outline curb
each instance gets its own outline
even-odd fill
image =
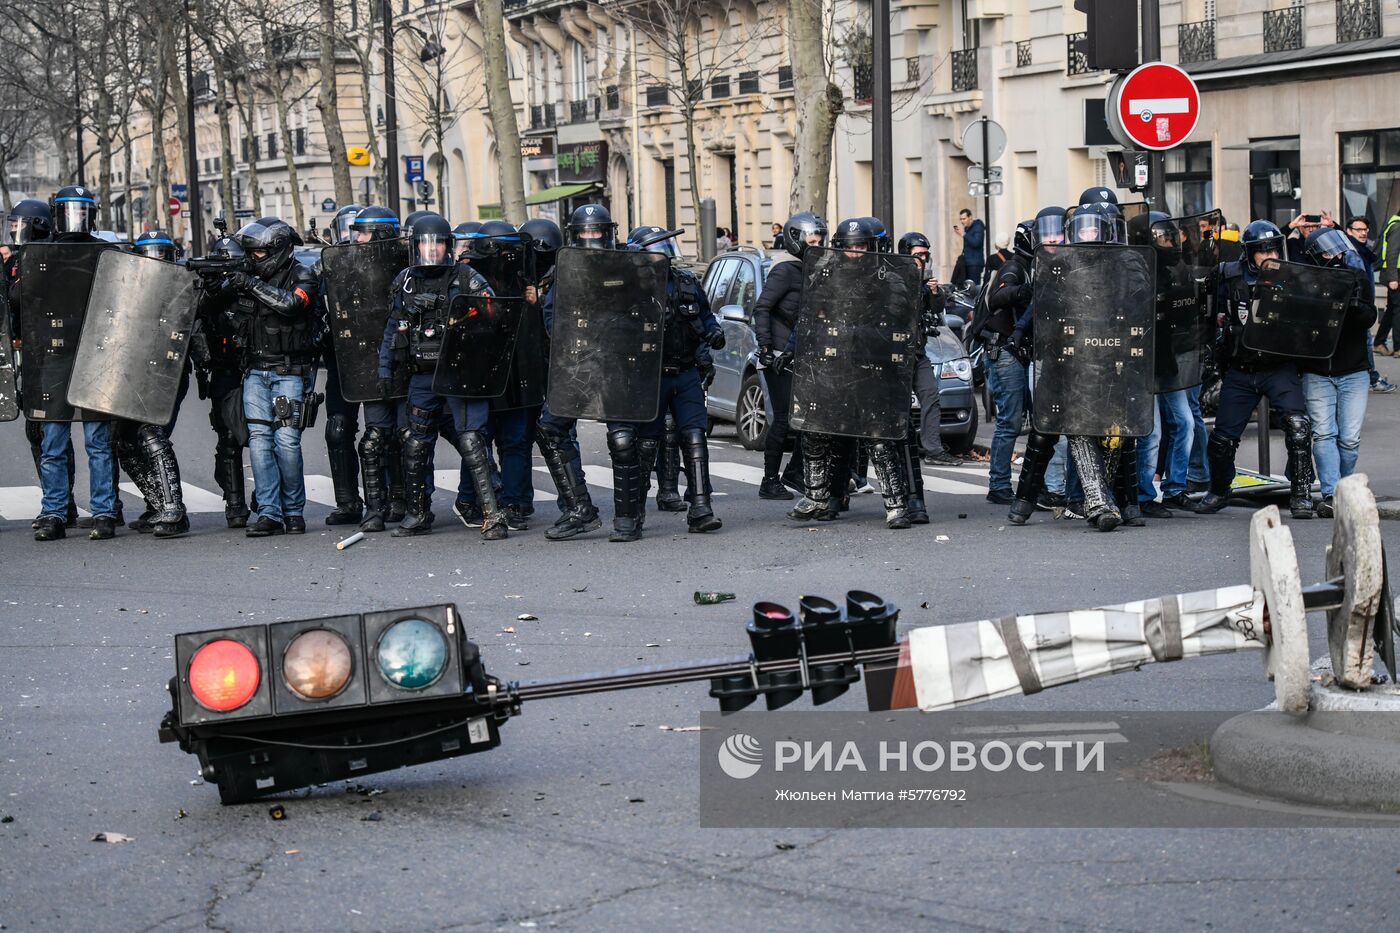
[[[1400,716],[1377,713],[1311,713],[1300,716],[1269,710],[1238,715],[1218,727],[1210,742],[1211,761],[1217,778],[1241,790],[1296,802],[1334,806],[1400,810]]]

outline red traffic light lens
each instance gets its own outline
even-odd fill
[[[259,687],[261,675],[260,664],[250,649],[241,643],[228,639],[218,639],[200,647],[191,660],[188,673],[189,687],[194,698],[202,707],[215,712],[230,712],[243,706],[253,697]]]
[[[286,684],[297,695],[310,700],[329,699],[339,694],[349,681],[353,671],[353,658],[349,647],[339,634],[325,629],[310,629],[296,636],[287,647],[283,655],[282,668]]]

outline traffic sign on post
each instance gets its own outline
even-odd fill
[[[182,202],[176,197],[173,196],[168,199],[169,213],[171,217],[175,217],[181,215],[182,206]]]
[[[970,124],[966,127],[962,136],[962,146],[966,155],[974,164],[983,165],[996,162],[1004,153],[1007,142],[1006,132],[997,122],[990,120],[979,120]]]
[[[1151,62],[1142,65],[1117,80],[1110,91],[1106,109],[1110,131],[1120,143],[1129,148],[1163,150],[1171,149],[1186,141],[1195,128],[1200,115],[1200,101],[1198,89],[1189,75],[1177,66],[1161,62]]]

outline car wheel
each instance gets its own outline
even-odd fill
[[[970,409],[970,422],[966,433],[950,437],[946,435],[943,436],[944,446],[951,453],[957,456],[962,456],[970,453],[976,441],[979,419],[977,406],[973,404]]]
[[[742,384],[736,410],[736,432],[742,446],[748,450],[762,450],[765,444],[768,427],[765,408],[764,387],[757,374],[750,374]]]

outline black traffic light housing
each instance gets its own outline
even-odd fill
[[[1085,38],[1075,41],[1076,51],[1085,55],[1089,68],[1095,70],[1124,71],[1131,70],[1139,64],[1138,43],[1138,0],[1074,0],[1075,9],[1087,15],[1087,29]]]

